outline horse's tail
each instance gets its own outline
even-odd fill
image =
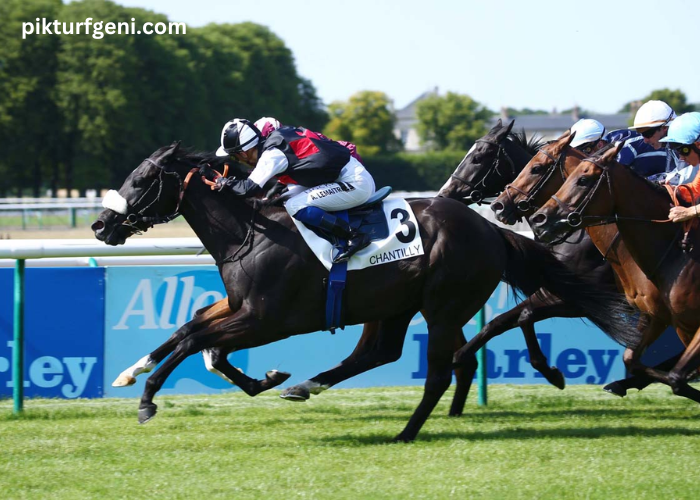
[[[542,245],[509,230],[497,228],[506,243],[508,259],[503,278],[508,284],[526,294],[543,293],[538,289],[543,289],[570,304],[575,305],[581,310],[582,314],[617,342],[625,346],[634,347],[638,341],[637,331],[632,321],[633,310],[623,295],[613,287],[601,287],[599,283],[594,283],[590,278],[575,273],[567,266],[555,258],[551,251]]]

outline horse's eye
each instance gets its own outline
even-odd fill
[[[540,164],[537,164],[532,167],[530,171],[532,175],[537,175],[542,173],[544,169],[544,166]]]
[[[578,179],[577,184],[580,186],[588,186],[590,183],[592,178],[583,176]]]

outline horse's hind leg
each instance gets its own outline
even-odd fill
[[[305,401],[309,399],[311,394],[318,394],[332,386],[359,374],[382,365],[396,361],[400,358],[408,326],[416,311],[410,311],[394,318],[366,324],[360,342],[353,353],[338,365],[306,381],[288,388],[279,396],[284,399],[295,401]]]
[[[449,386],[451,381],[452,369],[451,362],[455,337],[461,329],[460,325],[441,325],[429,324],[428,351],[428,370],[422,399],[403,431],[396,437],[394,441],[406,442],[413,441],[421,428]]]
[[[266,373],[266,378],[262,380],[254,379],[246,375],[240,370],[231,365],[227,359],[227,353],[219,349],[210,349],[212,367],[233,384],[238,385],[248,396],[255,396],[259,393],[280,385],[290,377],[289,373],[276,370],[271,370]]]
[[[230,316],[232,312],[229,306],[227,297],[196,312],[194,318],[183,325],[171,335],[169,339],[152,352],[139,360],[139,361],[122,372],[113,383],[112,386],[117,387],[129,386],[134,384],[138,375],[149,372],[168,355],[172,352],[181,341],[193,332],[206,326],[213,321]]]
[[[450,410],[448,415],[456,417],[463,414],[464,408],[473,380],[477,365],[475,364],[472,366],[462,366],[454,368],[456,385]],[[461,329],[455,340],[454,350],[457,351],[467,343],[463,333]]]

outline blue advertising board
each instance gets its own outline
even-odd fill
[[[103,396],[104,340],[104,268],[31,268],[25,270],[25,373],[24,392],[27,397],[91,398]],[[12,396],[13,320],[13,269],[0,269],[0,396],[7,397]]]
[[[116,267],[107,269],[105,329],[105,396],[140,396],[146,375],[142,375],[134,386],[126,388],[113,388],[109,385],[121,372],[162,343],[198,309],[223,298],[226,294],[215,266],[192,267],[162,266],[158,267]],[[621,347],[596,328],[578,319],[554,319],[537,323],[538,337],[551,365],[557,365],[567,378],[567,383],[603,384],[625,376]],[[293,337],[276,343],[234,353],[228,357],[232,363],[254,378],[262,378],[267,370],[274,368],[293,373],[286,386],[300,382],[334,366],[352,352],[361,334],[362,325],[354,325],[332,335],[328,332],[319,332]],[[419,314],[410,324],[401,360],[375,369],[343,382],[337,387],[362,387],[396,385],[420,385],[424,383],[426,371],[427,326]],[[545,383],[541,375],[533,370],[529,364],[524,340],[519,330],[513,330],[490,342],[487,350],[489,383]],[[202,357],[198,355],[189,358],[172,373],[161,393],[213,393],[236,389],[230,384],[205,370]],[[501,284],[494,292],[486,306],[487,321],[514,305],[506,285]],[[475,334],[474,321],[464,327],[468,339]]]

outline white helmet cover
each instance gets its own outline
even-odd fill
[[[583,144],[600,140],[605,133],[605,128],[599,121],[592,119],[581,119],[571,127],[571,133],[577,133],[571,143],[571,147],[577,147]]]
[[[665,102],[658,100],[651,100],[642,105],[636,113],[633,126],[628,128],[634,130],[652,128],[666,125],[674,119],[676,115],[672,108]]]

